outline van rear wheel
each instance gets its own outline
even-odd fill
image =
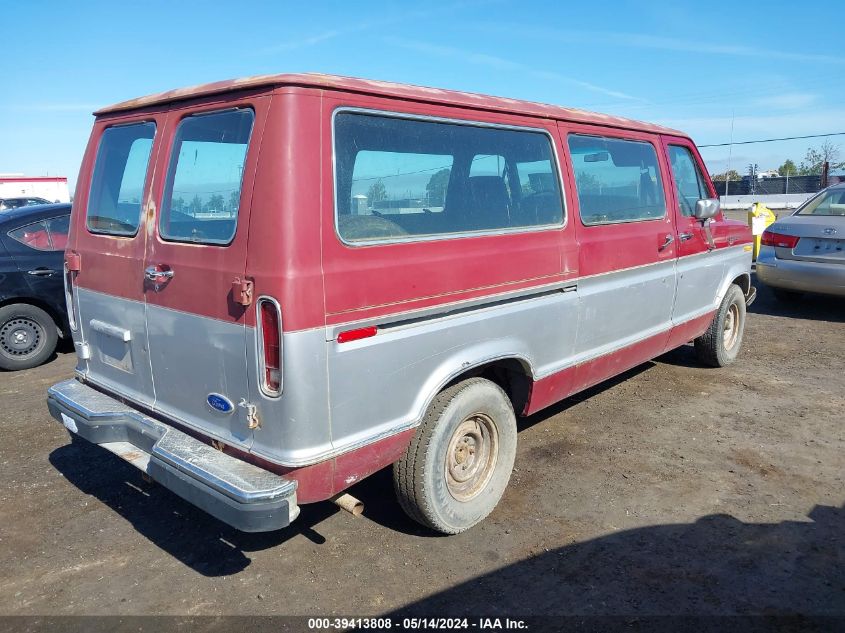
[[[698,358],[702,363],[715,367],[724,367],[734,362],[738,355],[742,342],[746,317],[746,308],[745,297],[739,285],[732,284],[729,288],[707,331],[700,337],[694,340],[694,345]]]
[[[35,367],[46,361],[55,350],[58,337],[57,327],[50,315],[40,308],[27,304],[12,304],[0,308],[0,368],[7,370],[20,370]]]
[[[406,452],[393,468],[394,486],[401,507],[413,519],[424,526],[445,534],[454,534],[465,531],[485,518],[497,505],[509,481],[516,452],[516,419],[510,400],[500,387],[485,378],[470,378],[445,389],[433,401]]]

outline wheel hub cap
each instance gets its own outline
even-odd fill
[[[725,349],[728,350],[732,349],[737,340],[739,332],[739,308],[734,304],[732,304],[729,309],[725,317],[723,333],[723,344]]]
[[[0,352],[9,357],[18,358],[31,354],[38,349],[44,338],[44,333],[40,325],[28,318],[18,317],[6,322],[0,329]]]
[[[483,414],[478,413],[467,417],[454,431],[449,443],[445,464],[447,488],[452,496],[459,501],[468,501],[480,493],[488,483],[494,471],[498,454],[498,433],[495,425],[489,417]]]

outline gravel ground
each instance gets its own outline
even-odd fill
[[[251,614],[370,615],[386,613],[461,614],[812,614],[845,615],[845,301],[811,297],[790,308],[777,303],[764,287],[749,316],[744,350],[737,364],[720,371],[699,366],[687,345],[522,422],[515,473],[501,504],[483,524],[459,536],[442,537],[427,533],[405,518],[394,500],[389,470],[377,474],[350,490],[367,503],[363,518],[355,519],[328,503],[306,506],[293,526],[278,533],[251,535],[236,532],[155,485],[144,482],[136,470],[100,448],[70,440],[46,412],[45,389],[71,373],[75,358],[67,348],[45,366],[24,372],[0,374],[0,465],[0,614]]]

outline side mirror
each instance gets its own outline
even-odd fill
[[[720,200],[717,198],[713,198],[709,199],[700,199],[696,202],[693,214],[695,218],[702,220],[713,218],[720,210]]]

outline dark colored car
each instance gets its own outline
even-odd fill
[[[69,225],[71,204],[51,204],[23,207],[0,213],[0,369],[16,370],[34,367],[46,361],[54,352],[59,336],[69,336],[69,329],[63,283],[64,255]]]
[[[28,206],[38,205],[51,204],[51,201],[38,197],[16,197],[14,198],[0,198],[0,211],[4,211]]]

